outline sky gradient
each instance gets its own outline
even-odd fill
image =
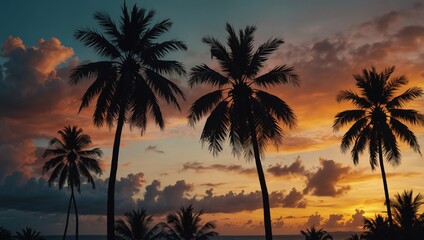
[[[353,107],[349,103],[338,104],[335,97],[340,90],[355,89],[352,75],[372,66],[380,70],[396,64],[394,76],[407,75],[411,86],[424,87],[424,1],[253,1],[249,0],[225,1],[126,1],[129,6],[136,3],[144,8],[157,10],[156,21],[169,17],[175,25],[163,38],[183,40],[187,45],[189,51],[173,54],[168,57],[183,62],[188,70],[198,64],[218,65],[210,57],[209,49],[200,40],[210,34],[225,43],[225,23],[229,21],[237,30],[251,24],[257,27],[255,40],[258,45],[271,37],[281,37],[286,41],[266,64],[264,70],[268,70],[276,65],[285,64],[293,66],[300,79],[300,87],[287,86],[269,89],[288,103],[298,116],[298,126],[294,129],[285,129],[284,143],[278,149],[270,147],[265,153],[263,164],[270,194],[274,234],[290,234],[313,225],[322,227],[329,231],[358,230],[362,225],[362,219],[385,211],[383,190],[380,171],[371,171],[367,155],[362,156],[357,167],[353,164],[349,153],[343,154],[339,148],[341,138],[346,128],[334,134],[332,127],[334,116],[339,112]],[[92,16],[97,10],[106,11],[115,19],[119,18],[121,1],[8,1],[0,3],[0,46],[0,224],[14,232],[28,225],[46,234],[62,234],[70,192],[47,186],[46,177],[41,175],[41,168],[45,161],[41,156],[49,141],[65,125],[77,125],[93,138],[93,147],[100,147],[105,153],[101,163],[104,173],[96,182],[97,189],[92,190],[85,184],[77,198],[80,214],[80,234],[105,234],[107,180],[110,164],[114,130],[107,127],[97,128],[92,125],[92,106],[78,114],[80,99],[90,81],[74,86],[68,84],[70,71],[80,63],[100,60],[94,51],[85,47],[72,36],[77,27],[99,28]],[[181,101],[181,113],[165,105],[166,129],[162,131],[152,124],[142,137],[138,129],[126,126],[122,137],[116,193],[116,212],[119,216],[124,212],[142,206],[157,216],[157,220],[164,220],[167,213],[191,202],[196,208],[205,210],[204,220],[216,221],[219,234],[263,234],[260,188],[253,162],[233,157],[227,145],[217,158],[198,142],[204,120],[194,128],[188,126],[186,118],[188,110],[193,101],[210,89],[206,87],[189,89],[186,77],[172,78],[186,94],[186,101]],[[402,165],[394,167],[386,164],[390,196],[405,190],[424,193],[424,162],[421,156],[402,145]],[[421,145],[424,145],[424,127],[412,127]],[[420,99],[407,106],[424,113],[424,100]]]

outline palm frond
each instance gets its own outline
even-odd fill
[[[184,95],[183,93],[177,85],[163,76],[154,71],[146,69],[145,74],[146,72],[146,76],[145,80],[154,91],[156,93],[169,104],[171,104],[179,110],[181,110],[177,99],[176,94],[184,99]],[[143,81],[143,79],[139,77],[139,81]]]
[[[293,67],[285,66],[287,65],[281,65],[283,66],[279,66],[275,67],[270,71],[254,79],[254,83],[260,86],[265,87],[286,84],[291,84],[295,86],[299,86],[299,81],[298,77],[293,71]]]
[[[406,103],[415,99],[423,96],[424,94],[423,90],[421,88],[417,87],[414,87],[407,89],[405,92],[398,96],[393,98],[392,100],[387,103],[387,108],[396,108],[403,107],[405,104]]]
[[[390,123],[392,131],[403,141],[407,143],[414,151],[419,153],[421,154],[420,150],[420,146],[414,133],[405,125],[401,122],[394,118],[390,118]]]
[[[206,94],[195,101],[192,105],[189,111],[188,122],[189,120],[189,125],[193,126],[197,122],[207,113],[220,101],[222,100],[223,94],[223,90],[217,90]]]
[[[209,146],[208,149],[212,152],[215,157],[223,150],[222,145],[225,139],[228,129],[229,120],[228,115],[228,101],[221,101],[210,114],[207,119],[200,138],[202,142],[207,142]]]
[[[205,64],[201,64],[203,65],[199,65],[192,68],[190,74],[189,84],[192,88],[194,85],[203,84],[209,84],[212,86],[216,86],[221,87],[227,84],[230,84],[231,82],[228,78],[222,75],[216,71],[210,68]]]
[[[348,101],[352,102],[354,105],[362,109],[370,108],[372,105],[373,104],[366,99],[367,98],[362,97],[355,93],[350,90],[343,90],[345,91],[340,91],[336,98],[337,102]]]
[[[335,119],[333,125],[333,130],[336,131],[337,131],[342,127],[353,121],[357,121],[365,117],[365,110],[360,109],[357,109],[353,110],[348,110],[341,112],[338,113],[335,117]]]
[[[112,59],[116,59],[120,57],[121,55],[119,51],[106,37],[99,33],[95,30],[87,28],[80,28],[74,34],[75,38],[83,42],[84,45],[88,47],[93,47],[99,55],[111,58]]]
[[[249,65],[247,69],[246,74],[248,77],[253,78],[260,70],[263,66],[263,63],[268,60],[268,56],[278,49],[279,46],[285,42],[281,39],[277,38],[272,38],[274,39],[270,39],[266,42],[259,46],[255,53],[254,53],[252,57]]]
[[[146,66],[151,70],[160,74],[171,74],[175,73],[179,75],[185,75],[186,73],[184,65],[180,62],[176,61],[164,60],[156,60],[158,59],[152,60],[151,59],[145,61]]]
[[[297,120],[293,110],[291,109],[287,103],[278,97],[276,96],[263,91],[257,90],[255,96],[256,94],[256,98],[264,109],[271,114],[275,116],[280,121],[281,121],[290,128],[294,128],[297,124],[296,125]]]

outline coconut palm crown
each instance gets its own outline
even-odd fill
[[[313,226],[312,225],[311,229],[306,229],[306,231],[300,230],[301,234],[305,237],[305,240],[331,240],[334,238],[323,229],[317,229]]]
[[[71,74],[70,83],[77,84],[83,79],[93,79],[92,83],[83,96],[80,110],[87,107],[95,98],[97,101],[93,116],[94,125],[99,126],[106,124],[111,128],[116,122],[116,128],[114,140],[108,189],[107,214],[107,240],[114,240],[115,206],[114,194],[118,164],[120,142],[124,123],[128,123],[132,126],[139,128],[142,135],[146,129],[148,119],[151,118],[162,130],[166,124],[159,104],[159,98],[179,109],[180,109],[177,99],[178,95],[183,98],[183,93],[176,84],[169,80],[164,74],[184,74],[185,70],[181,62],[162,59],[169,53],[179,50],[186,50],[186,46],[182,41],[172,40],[158,42],[157,39],[170,30],[172,23],[168,18],[153,24],[155,12],[146,10],[135,5],[129,10],[124,2],[120,20],[118,26],[106,12],[95,12],[94,17],[103,31],[102,33],[90,28],[80,28],[75,33],[75,37],[88,47],[92,48],[106,60],[79,65]]]
[[[294,113],[287,103],[278,97],[265,91],[267,88],[287,84],[298,85],[298,77],[293,73],[293,68],[285,65],[276,66],[266,73],[262,73],[264,65],[270,54],[276,51],[283,42],[280,38],[271,38],[254,50],[254,35],[256,28],[252,26],[248,26],[237,34],[231,25],[227,23],[226,28],[228,34],[227,41],[227,47],[211,36],[205,37],[201,40],[210,47],[212,58],[217,59],[220,71],[215,70],[204,64],[198,65],[191,69],[189,83],[191,87],[198,85],[208,85],[217,89],[199,98],[192,104],[188,118],[189,124],[193,126],[203,117],[209,113],[200,138],[203,143],[208,143],[209,149],[216,157],[223,149],[223,144],[228,137],[234,155],[240,156],[242,153],[248,159],[254,157],[261,187],[264,209],[264,216],[265,230],[267,239],[272,239],[271,221],[269,207],[268,193],[260,158],[268,144],[272,143],[277,146],[282,142],[283,132],[279,124],[281,123],[291,128],[296,126],[296,118]]]
[[[195,212],[191,204],[187,207],[182,207],[175,213],[168,214],[167,219],[167,224],[165,224],[166,234],[166,239],[179,240],[208,240],[217,235],[219,234],[213,230],[217,227],[213,222],[207,222],[202,225],[202,221],[201,216],[203,213],[203,211]]]
[[[393,230],[393,224],[390,207],[390,202],[384,165],[383,155],[387,162],[395,166],[401,164],[401,155],[399,147],[398,139],[404,142],[408,145],[416,152],[420,153],[420,146],[414,133],[410,130],[406,124],[424,124],[424,116],[413,109],[404,109],[405,104],[424,95],[423,90],[418,87],[412,87],[407,89],[399,95],[395,96],[396,91],[409,83],[405,76],[391,77],[396,67],[392,66],[379,73],[373,66],[371,70],[363,69],[362,74],[354,75],[356,86],[360,91],[359,94],[349,90],[345,90],[340,92],[337,97],[337,102],[346,101],[350,102],[357,107],[352,110],[348,110],[338,113],[335,117],[333,128],[336,132],[342,127],[351,123],[352,124],[348,131],[344,134],[341,144],[341,151],[346,152],[350,147],[353,161],[356,165],[359,161],[359,156],[368,146],[370,166],[373,170],[378,166],[380,166],[385,194],[385,201],[387,208],[389,223]]]
[[[153,216],[146,215],[146,210],[142,209],[135,210],[129,211],[125,213],[125,217],[116,221],[115,228],[116,238],[119,240],[148,240],[161,239],[162,235],[162,225],[158,224],[154,226],[151,226],[153,222]]]

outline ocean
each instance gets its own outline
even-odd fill
[[[261,240],[265,239],[264,236],[218,236],[211,239],[215,240]],[[301,235],[278,235],[273,237],[274,240],[304,240],[304,237]],[[334,240],[345,240],[353,233],[349,232],[336,232],[334,233],[330,233],[333,237]],[[106,240],[106,236],[92,235],[81,235],[83,236],[79,236],[79,240]],[[44,236],[45,240],[61,240],[63,236]],[[74,240],[76,239],[72,236],[68,236],[65,240]]]

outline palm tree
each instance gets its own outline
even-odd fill
[[[356,234],[351,234],[351,236],[350,236],[345,240],[361,240],[364,238],[360,235]]]
[[[124,214],[126,218],[117,220],[115,226],[116,239],[121,240],[149,240],[160,239],[162,236],[162,225],[158,224],[152,227],[150,226],[153,221],[153,217],[146,214],[146,210],[142,209],[135,210],[129,211]]]
[[[256,27],[248,26],[237,35],[232,26],[227,24],[226,29],[229,35],[227,39],[228,49],[213,37],[205,37],[201,40],[209,46],[212,56],[218,60],[222,73],[214,70],[204,64],[192,68],[189,83],[191,87],[198,84],[208,84],[219,89],[201,97],[193,103],[188,118],[189,124],[193,126],[204,116],[210,112],[201,135],[201,142],[208,142],[210,151],[216,156],[223,149],[222,145],[228,136],[233,153],[239,157],[242,152],[248,160],[254,157],[262,193],[266,239],[272,239],[270,208],[266,183],[260,159],[268,143],[271,142],[278,146],[282,141],[282,130],[278,124],[281,122],[291,128],[296,125],[296,118],[291,108],[277,96],[268,93],[262,90],[272,86],[276,86],[289,83],[298,85],[298,78],[293,72],[293,68],[285,65],[277,66],[263,75],[257,76],[268,57],[272,53],[284,42],[278,38],[271,39],[259,46],[256,51],[253,50],[254,34]]]
[[[40,236],[41,233],[31,228],[27,227],[25,228],[27,229],[22,229],[21,232],[16,232],[18,240],[44,240],[44,238]]]
[[[305,240],[331,240],[334,238],[324,230],[322,229],[318,229],[318,230],[313,226],[312,225],[311,229],[306,229],[306,232],[302,230],[300,231],[301,233],[305,238]]]
[[[104,34],[88,28],[82,28],[76,31],[75,37],[87,46],[95,49],[97,53],[108,60],[79,65],[71,74],[70,83],[77,84],[83,79],[95,79],[83,96],[80,111],[88,106],[94,98],[98,96],[93,118],[95,125],[99,127],[105,123],[111,128],[116,121],[116,130],[114,139],[108,190],[107,213],[107,230],[108,240],[114,240],[114,195],[120,143],[123,125],[128,121],[131,125],[141,129],[141,135],[145,132],[149,113],[158,126],[163,129],[165,124],[157,98],[163,99],[168,103],[180,109],[175,95],[183,97],[182,91],[172,82],[162,75],[174,73],[181,74],[186,73],[183,66],[180,62],[161,59],[167,54],[177,50],[186,50],[186,46],[180,41],[174,40],[154,42],[163,34],[170,30],[172,23],[168,18],[153,25],[152,23],[155,12],[133,6],[132,10],[128,10],[124,2],[119,28],[106,12],[97,12],[94,16],[104,32]]]
[[[424,204],[424,200],[423,195],[419,194],[414,197],[412,189],[411,191],[404,191],[402,195],[398,193],[395,195],[395,199],[392,204],[392,206],[394,209],[394,219],[399,231],[400,236],[402,236],[406,239],[423,239],[419,237],[420,226],[419,217],[420,217],[418,213],[420,206]]]
[[[369,150],[371,169],[375,170],[376,166],[380,166],[385,194],[385,205],[386,203],[390,227],[393,229],[393,224],[391,212],[389,194],[384,166],[383,153],[387,162],[395,166],[400,164],[401,160],[400,150],[398,144],[398,139],[405,142],[416,152],[420,153],[420,148],[415,135],[404,123],[416,124],[424,124],[424,116],[420,114],[415,110],[402,108],[406,103],[415,99],[423,95],[423,89],[416,87],[411,87],[398,96],[394,96],[396,90],[408,83],[407,77],[403,76],[390,78],[395,69],[394,66],[379,72],[373,67],[369,70],[364,69],[362,75],[354,75],[357,87],[360,91],[360,95],[350,90],[341,91],[337,97],[337,102],[346,101],[351,101],[357,108],[352,110],[348,110],[341,112],[336,115],[333,127],[334,131],[338,131],[342,126],[353,123],[349,130],[343,136],[341,145],[341,149],[344,153],[352,146],[351,152],[354,164],[358,163],[360,154],[362,154],[367,146]]]
[[[83,133],[82,129],[75,126],[66,126],[58,132],[60,139],[55,137],[50,140],[49,146],[45,151],[43,155],[44,158],[51,157],[43,166],[43,174],[53,169],[53,170],[48,181],[50,187],[58,178],[58,186],[61,190],[65,184],[71,190],[71,194],[68,206],[67,217],[63,238],[65,239],[68,226],[71,202],[73,202],[76,218],[76,239],[78,239],[78,212],[74,192],[75,187],[79,193],[81,183],[80,179],[81,175],[86,178],[88,183],[91,183],[93,190],[95,187],[94,179],[91,174],[92,171],[97,175],[101,175],[102,171],[99,165],[98,158],[102,157],[102,151],[98,148],[88,150],[87,147],[92,143],[89,135]]]
[[[0,239],[5,240],[10,240],[12,239],[11,234],[12,233],[8,230],[0,226]]]
[[[364,229],[367,229],[366,230],[363,235],[363,238],[367,240],[385,240],[390,239],[391,236],[390,231],[390,227],[387,219],[384,218],[380,215],[376,215],[374,219],[369,218],[365,218],[364,221]]]
[[[216,227],[214,223],[210,222],[205,223],[202,227],[201,221],[202,221],[200,216],[203,214],[203,211],[197,212],[193,212],[193,208],[191,204],[187,207],[181,207],[177,213],[172,213],[167,216],[167,224],[165,224],[167,231],[166,235],[166,239],[181,240],[204,240],[213,239],[211,238],[218,235],[218,232],[213,231]]]

